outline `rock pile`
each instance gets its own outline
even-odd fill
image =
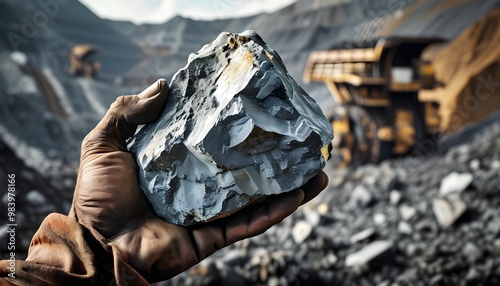
[[[330,186],[320,196],[281,223],[260,236],[241,242],[222,250],[189,271],[159,285],[415,285],[498,285],[500,281],[500,178],[500,116],[496,116],[496,120],[491,120],[482,128],[477,127],[458,140],[459,144],[449,144],[451,140],[440,142],[440,150],[433,155],[425,157],[408,157],[385,161],[379,165],[368,165],[348,170],[329,170]]]
[[[25,165],[23,161],[16,157],[12,149],[0,139],[0,166],[8,166],[8,168],[0,168],[0,176],[6,179],[8,174],[15,174],[15,198],[16,202],[15,223],[17,223],[16,234],[16,259],[24,259],[33,235],[36,231],[45,217],[51,212],[68,213],[71,203],[73,190],[75,185],[76,173],[72,174],[72,176],[66,175],[60,177],[57,185],[48,180],[33,169]],[[0,208],[6,212],[0,213],[0,256],[4,260],[10,252],[7,248],[8,244],[7,229],[7,209],[8,197],[7,192],[0,192]]]
[[[330,186],[320,196],[285,220],[262,235],[237,243],[218,252],[190,270],[159,285],[360,285],[500,285],[500,198],[500,115],[493,120],[484,127],[463,131],[461,136],[440,143],[441,150],[428,157],[408,157],[386,161],[378,165],[369,165],[347,170],[326,169],[330,176]],[[19,174],[18,213],[19,248],[26,249],[33,234],[46,214],[52,211],[67,212],[72,198],[60,195],[68,193],[45,184],[43,179],[20,162],[13,170]],[[435,206],[441,202],[450,206],[459,201],[464,208],[458,216],[456,207],[447,208],[452,212],[441,214]],[[0,162],[18,162],[7,155],[13,153],[4,145],[0,144]],[[440,218],[450,214],[443,226]],[[449,190],[447,180],[455,177]],[[75,183],[68,179],[67,188]],[[18,252],[18,258],[22,259],[25,254]],[[40,206],[41,201],[50,202]],[[0,242],[5,241],[5,237],[0,237]]]

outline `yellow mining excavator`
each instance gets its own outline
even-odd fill
[[[70,75],[74,76],[90,78],[96,78],[97,72],[101,66],[99,61],[93,59],[93,55],[98,52],[98,49],[94,46],[82,44],[76,44],[72,49],[71,53],[69,54],[70,66]]]
[[[467,124],[481,120],[500,108],[500,50],[497,46],[500,42],[500,10],[497,10],[476,23],[451,42],[447,43],[435,38],[407,38],[401,37],[383,38],[356,44],[356,48],[336,48],[324,51],[315,51],[310,54],[304,75],[304,82],[318,81],[326,84],[336,103],[332,122],[335,134],[334,147],[341,158],[341,165],[377,162],[395,155],[403,155],[423,148],[422,145],[436,142],[439,134],[456,131]],[[433,147],[426,146],[422,154],[430,151]]]

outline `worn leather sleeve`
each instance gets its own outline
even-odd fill
[[[15,278],[8,277],[10,261],[6,260],[0,261],[0,285],[108,285],[149,285],[142,276],[123,260],[119,251],[96,231],[83,227],[73,218],[63,215],[53,213],[46,217],[32,239],[26,260],[15,260]]]

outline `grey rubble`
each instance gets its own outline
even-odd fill
[[[167,221],[182,225],[206,221],[243,207],[257,197],[287,192],[301,186],[326,165],[320,148],[329,144],[333,137],[332,127],[320,108],[288,74],[284,65],[277,53],[268,47],[254,31],[246,31],[240,34],[222,33],[211,43],[206,45],[198,52],[190,55],[186,66],[176,73],[171,83],[168,101],[159,120],[140,129],[129,143],[129,149],[137,159],[141,187],[158,215]]]
[[[330,177],[330,186],[315,199],[263,234],[237,243],[222,249],[188,271],[155,286],[178,285],[500,285],[500,198],[499,194],[500,176],[500,112],[495,120],[475,125],[456,140],[444,140],[439,145],[439,151],[431,155],[394,158],[377,165],[367,165],[346,169],[337,169],[328,163],[324,170]],[[435,199],[455,200],[455,195],[468,206],[466,212],[446,228],[441,225],[432,208]],[[465,191],[441,197],[440,185],[453,172],[473,175],[473,180]],[[352,206],[353,190],[359,185],[371,193],[371,204]],[[417,212],[407,221],[401,213],[401,206],[413,207]],[[400,193],[399,204],[394,204],[390,194]],[[479,160],[480,168],[475,167],[474,160]]]

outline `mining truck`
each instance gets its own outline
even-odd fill
[[[440,135],[458,131],[465,126],[482,120],[500,109],[500,50],[497,46],[500,42],[500,10],[496,10],[476,23],[450,42],[435,38],[425,38],[385,37],[359,43],[346,43],[328,50],[311,52],[303,75],[306,83],[313,81],[325,83],[336,102],[331,119],[335,136],[333,144],[342,165],[378,162],[390,157],[420,151],[416,154],[427,154],[434,149]]]
[[[311,52],[305,71],[304,82],[319,81],[325,83],[336,102],[332,123],[335,131],[334,148],[340,154],[343,164],[373,162],[378,162],[396,154],[405,154],[411,151],[418,141],[438,132],[439,122],[436,103],[419,101],[418,94],[419,90],[433,88],[438,84],[435,79],[431,62],[422,57],[424,50],[441,44],[443,40],[432,38],[383,38],[357,44],[355,48],[341,48],[324,51]],[[343,47],[351,45],[343,43]]]
[[[91,78],[96,78],[97,72],[101,68],[100,62],[94,59],[93,55],[98,52],[97,48],[93,46],[84,44],[78,44],[73,47],[71,52],[68,56],[70,61],[70,74],[71,76]]]

